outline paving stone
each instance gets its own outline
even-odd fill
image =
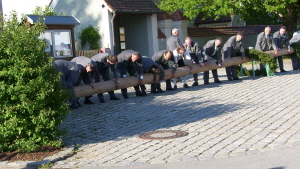
[[[181,88],[182,83],[178,83],[179,88],[175,91],[167,91],[159,95],[150,94],[144,98],[136,97],[133,87],[128,89],[129,99],[117,101],[110,101],[108,95],[104,94],[106,104],[98,104],[98,99],[95,94],[91,99],[96,105],[83,105],[70,113],[60,127],[69,130],[70,135],[62,138],[67,145],[80,144],[79,152],[75,155],[66,159],[56,162],[54,168],[71,168],[75,166],[82,167],[113,166],[144,165],[200,160],[206,160],[259,153],[287,147],[292,147],[300,144],[300,133],[299,129],[300,121],[300,92],[298,88],[300,72],[290,71],[283,75],[279,73],[274,77],[245,77],[239,82],[230,82],[226,80],[225,68],[218,70],[220,80],[225,82],[220,85],[210,84],[186,89]],[[180,130],[188,132],[187,136],[174,139],[162,140],[143,140],[138,138],[139,135],[149,131],[157,130]],[[0,166],[18,166],[18,163],[0,162]],[[190,86],[193,82],[192,75],[189,74],[187,82]],[[285,62],[285,70],[291,69],[291,65]],[[115,93],[120,98],[122,93],[118,89]],[[164,83],[161,88],[166,89]],[[79,102],[83,102],[82,97]],[[146,85],[149,91],[150,87]],[[285,86],[283,88],[277,86]],[[47,158],[51,159],[55,156]]]

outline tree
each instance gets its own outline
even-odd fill
[[[48,16],[65,16],[65,14],[64,13],[58,14],[55,12],[54,12],[53,8],[50,7],[46,5],[44,9],[42,7],[38,6],[36,6],[36,8],[32,11],[32,15]]]
[[[63,133],[57,129],[69,111],[68,104],[66,101],[69,97],[69,93],[62,85],[59,78],[60,76],[53,64],[53,58],[48,55],[45,51],[47,45],[44,39],[37,38],[44,32],[46,26],[41,21],[32,26],[26,24],[24,15],[21,22],[18,22],[17,14],[12,12],[8,21],[0,18],[0,84],[0,152],[17,150],[28,151],[32,151],[39,147],[48,145],[58,147],[62,145],[62,141],[58,137]]]
[[[276,20],[281,20],[283,25],[287,27],[289,33],[292,34],[297,28],[297,19],[300,14],[300,0],[280,0],[282,1],[274,0],[238,0],[240,1],[234,0],[176,0],[160,0],[159,5],[158,3],[159,8],[168,12],[173,12],[177,10],[182,10],[184,15],[190,19],[191,19],[198,15],[200,12],[204,12],[205,17],[214,17],[218,18],[222,15],[226,15],[230,14],[231,16],[236,15],[240,15],[242,20],[247,20],[255,18],[260,19],[265,19],[269,17]]]

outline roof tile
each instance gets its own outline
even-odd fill
[[[165,34],[158,28],[158,38],[166,38]]]
[[[173,21],[186,20],[188,20],[188,18],[182,15],[184,14],[182,12],[177,10],[178,11],[175,11],[172,15]]]
[[[144,14],[149,14],[160,13],[162,12],[156,5],[152,0],[104,0],[111,10],[116,12],[119,13],[127,13]]]

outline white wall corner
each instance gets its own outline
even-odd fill
[[[151,57],[152,57],[154,53],[159,51],[158,39],[157,38],[158,34],[157,27],[158,29],[157,18],[157,14],[147,15],[147,26],[148,38],[149,52],[148,56]]]
[[[165,20],[157,21],[158,28],[164,33],[166,37],[172,36],[171,35],[172,26],[173,22],[172,24],[172,19],[167,19]]]

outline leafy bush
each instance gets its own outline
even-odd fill
[[[100,35],[97,28],[95,28],[91,25],[89,25],[89,26],[83,29],[81,33],[79,33],[78,37],[81,41],[81,45],[84,46],[87,42],[90,46],[90,49],[98,49],[99,47],[98,41],[100,37]]]
[[[258,61],[264,65],[266,65],[268,64],[270,69],[270,73],[273,74],[275,73],[277,68],[278,68],[277,62],[274,59],[274,57],[266,53],[256,50],[252,50],[246,49],[245,52],[246,56],[247,56],[251,59]],[[255,71],[255,75],[257,76],[261,76],[261,75],[265,76],[267,75],[265,69],[261,70],[256,69]],[[243,71],[245,76],[249,76],[252,74],[252,70],[249,70],[243,67]],[[238,64],[237,69],[237,71],[240,75],[240,67]]]
[[[58,147],[62,145],[62,141],[58,137],[63,133],[57,128],[69,111],[68,104],[64,101],[69,99],[69,92],[64,88],[60,82],[58,73],[53,65],[53,58],[48,56],[44,51],[47,45],[43,39],[38,38],[40,34],[44,32],[45,28],[44,24],[40,23],[30,26],[24,22],[19,23],[15,12],[11,12],[9,21],[0,18],[0,25],[1,29],[0,34],[0,106],[0,152],[17,150],[29,152],[34,150],[40,146],[48,145]]]

